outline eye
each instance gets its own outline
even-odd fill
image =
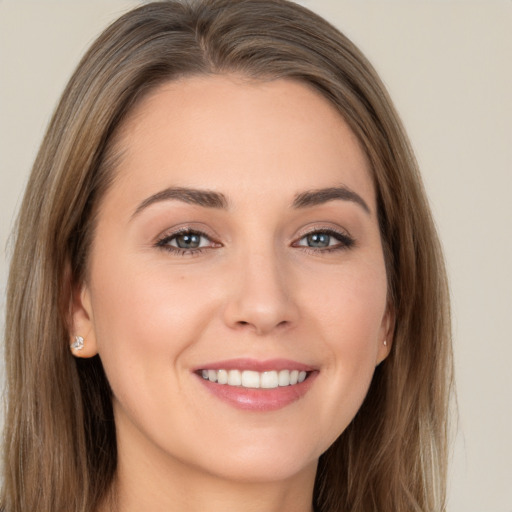
[[[351,237],[346,234],[331,230],[320,230],[311,232],[304,236],[295,243],[294,246],[299,247],[303,247],[315,250],[328,250],[326,251],[341,249],[347,249],[354,245],[355,241]]]
[[[214,247],[216,244],[204,233],[198,231],[188,230],[184,230],[167,235],[157,241],[156,246],[172,252],[181,253],[179,254],[199,252],[205,248]]]
[[[200,247],[204,247],[208,243],[205,243],[206,237],[200,234],[191,232],[189,233],[183,233],[176,235],[169,241],[169,245],[177,247],[183,249],[195,249]]]

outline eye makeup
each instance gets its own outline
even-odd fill
[[[301,248],[309,251],[325,253],[336,251],[347,250],[351,248],[355,245],[355,240],[346,233],[330,228],[312,229],[303,235],[298,241],[293,243],[292,246]]]
[[[166,233],[163,237],[159,238],[155,244],[156,247],[178,255],[193,255],[202,253],[205,249],[212,249],[216,247],[221,247],[221,244],[212,240],[210,236],[202,231],[185,227],[183,227],[171,233]]]
[[[183,256],[199,254],[206,250],[222,247],[222,244],[212,239],[210,235],[200,230],[187,227],[183,227],[173,232],[165,234],[156,241],[155,246],[174,254]],[[311,229],[290,245],[290,246],[314,253],[327,253],[351,249],[355,244],[355,240],[345,232],[339,231],[332,228]]]

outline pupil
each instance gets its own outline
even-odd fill
[[[178,248],[195,248],[199,247],[200,243],[200,236],[196,234],[184,234],[177,236],[176,241]]]
[[[314,233],[309,235],[308,235],[307,239],[308,243],[308,246],[313,247],[328,247],[329,245],[330,239],[330,235],[323,233]]]

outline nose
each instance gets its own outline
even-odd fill
[[[233,266],[232,269],[236,268],[236,272],[231,273],[230,282],[228,286],[231,291],[229,299],[224,312],[225,322],[230,328],[251,331],[260,336],[271,333],[277,329],[281,330],[294,325],[299,317],[299,310],[294,298],[294,289],[292,279],[286,268],[286,263],[279,262],[277,257],[268,253],[256,252],[249,253]]]

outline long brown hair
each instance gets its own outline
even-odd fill
[[[355,133],[371,164],[377,194],[378,212],[389,285],[389,302],[396,320],[391,355],[377,368],[368,395],[352,423],[320,459],[313,502],[317,512],[431,512],[444,510],[447,455],[447,415],[452,370],[448,294],[442,256],[417,166],[397,113],[374,69],[353,43],[317,15],[287,0],[209,0],[185,2],[176,0],[151,3],[128,13],[106,29],[83,58],[63,94],[36,159],[20,211],[8,285],[6,331],[7,410],[4,453],[2,507],[9,512],[90,512],[108,495],[116,469],[116,439],[109,386],[99,359],[77,360],[69,353],[68,312],[71,286],[84,279],[97,206],[106,189],[111,185],[116,131],[135,103],[161,83],[187,75],[235,72],[258,80],[293,79],[307,84],[331,101]]]

